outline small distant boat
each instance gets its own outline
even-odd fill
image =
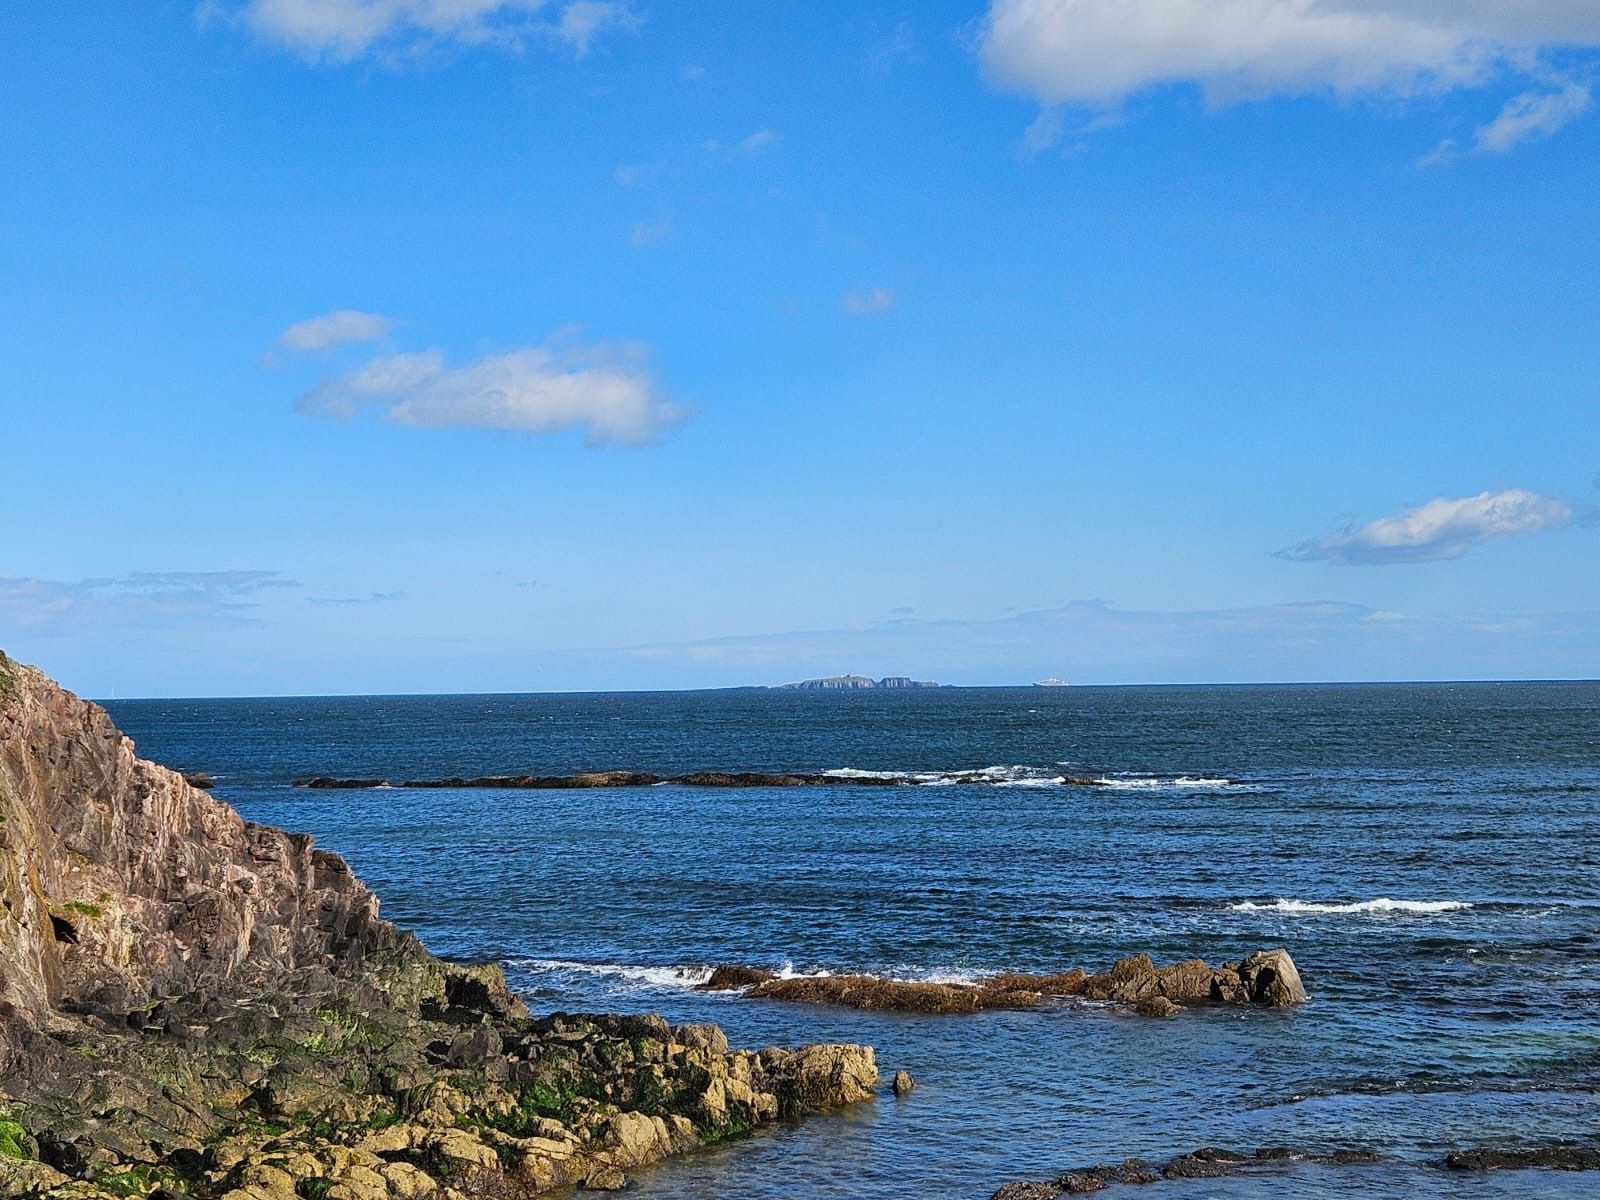
[[[1036,682],[1033,686],[1038,687],[1045,687],[1049,688],[1066,687],[1071,686],[1068,682],[1052,676]]]

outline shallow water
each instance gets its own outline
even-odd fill
[[[536,1009],[658,1010],[672,1020],[716,1020],[744,1045],[847,1039],[875,1044],[885,1069],[910,1068],[919,1089],[642,1173],[635,1190],[649,1197],[987,1196],[1000,1182],[1133,1155],[1162,1158],[1205,1145],[1363,1146],[1418,1164],[1452,1147],[1595,1138],[1600,1118],[1600,684],[998,689],[844,693],[724,693],[113,702],[113,715],[152,758],[219,775],[218,791],[255,819],[309,832],[347,857],[384,899],[386,913],[445,955],[501,958]],[[754,1002],[689,990],[713,962],[952,979],[1003,969],[1101,968],[1126,952],[1221,960],[1280,943],[1292,951],[1314,1000],[1299,1011],[1192,1010],[1162,1022],[1092,1006],[921,1019]],[[287,782],[308,774],[401,778],[603,769],[892,770],[926,780],[917,787],[709,790],[673,786],[595,791],[301,791]],[[1164,1196],[1582,1196],[1600,1189],[1595,1176],[1531,1172],[1469,1177],[1392,1163],[1163,1186]],[[984,768],[991,783],[948,783],[941,773]],[[1110,781],[1093,790],[1050,783],[1065,773]]]

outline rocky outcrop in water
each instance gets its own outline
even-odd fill
[[[585,1180],[615,1186],[631,1168],[792,1115],[865,1098],[878,1080],[873,1050],[852,1045],[737,1052],[714,1026],[670,1027],[657,1017],[529,1017],[496,967],[447,965],[379,916],[378,901],[338,856],[313,848],[311,838],[253,824],[176,773],[142,760],[104,712],[0,654],[0,1195],[85,1200],[136,1195],[254,1200],[457,1200],[466,1193],[512,1197]]]
[[[1321,1155],[1283,1146],[1247,1151],[1207,1148],[1184,1154],[1159,1164],[1134,1157],[1115,1164],[1102,1164],[1070,1170],[1052,1181],[1019,1181],[1006,1184],[993,1193],[990,1200],[1055,1200],[1060,1196],[1098,1192],[1114,1184],[1139,1185],[1166,1181],[1220,1178],[1234,1175],[1264,1173],[1290,1164],[1339,1165],[1368,1165],[1384,1161],[1381,1157],[1365,1150],[1341,1150]]]
[[[1145,1016],[1169,1016],[1189,1005],[1220,1003],[1291,1007],[1309,999],[1288,951],[1278,949],[1255,953],[1238,962],[1214,968],[1197,959],[1159,967],[1145,954],[1119,960],[1107,973],[1091,975],[1079,969],[1052,975],[1009,973],[992,976],[971,984],[893,980],[871,975],[785,976],[747,967],[726,966],[715,969],[701,990],[740,992],[745,998],[831,1004],[860,1009],[943,1015],[969,1013],[989,1009],[1026,1009],[1069,997],[1126,1004]]]
[[[293,786],[326,790],[391,788],[430,789],[580,790],[668,785],[715,789],[821,787],[917,787],[920,781],[912,777],[888,773],[853,772],[844,774],[699,771],[674,776],[626,769],[553,776],[523,774],[441,778],[395,782],[382,778],[343,778],[320,775],[292,780]],[[942,782],[960,784],[993,784],[996,778],[986,772],[952,772],[939,777]],[[1051,782],[1065,786],[1105,786],[1096,779],[1055,775]]]
[[[1247,1151],[1207,1148],[1180,1155],[1159,1165],[1138,1158],[1070,1170],[1053,1180],[1011,1182],[994,1192],[990,1200],[1055,1200],[1060,1196],[1099,1192],[1114,1184],[1131,1185],[1245,1175],[1266,1175],[1290,1165],[1303,1164],[1327,1167],[1356,1167],[1395,1161],[1364,1149],[1343,1149],[1321,1154],[1291,1147],[1270,1147]],[[1600,1170],[1600,1147],[1565,1144],[1521,1149],[1475,1148],[1453,1152],[1441,1160],[1415,1164],[1420,1168],[1444,1168],[1455,1171],[1473,1171],[1541,1169],[1571,1171]]]

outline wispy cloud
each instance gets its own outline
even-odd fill
[[[573,0],[561,7],[546,0],[243,0],[205,0],[198,9],[202,22],[225,21],[239,23],[265,43],[278,46],[314,62],[347,63],[370,57],[392,65],[414,60],[433,49],[446,46],[491,46],[519,53],[534,39],[564,43],[580,58],[590,52],[595,39],[605,33],[635,32],[643,21],[632,5],[618,0]]]
[[[1568,502],[1520,489],[1506,489],[1460,498],[1438,498],[1342,531],[1302,542],[1278,552],[1279,557],[1305,561],[1323,561],[1343,565],[1372,565],[1414,563],[1457,558],[1478,545],[1497,539],[1562,529],[1571,519],[1574,511]]]
[[[428,428],[461,427],[535,434],[582,428],[588,445],[650,443],[689,415],[684,408],[669,401],[644,363],[644,352],[635,346],[543,346],[492,354],[452,368],[438,350],[381,355],[355,369],[321,383],[300,397],[297,407],[306,414],[348,419],[367,406],[376,407],[391,423]]]
[[[836,673],[907,674],[957,683],[1028,682],[1053,674],[1074,682],[1211,682],[1339,679],[1573,677],[1600,672],[1595,650],[1600,611],[1539,614],[1476,614],[1448,617],[1420,616],[1331,601],[1198,610],[1133,610],[1097,601],[1075,602],[988,620],[921,620],[904,617],[859,628],[790,632],[643,646],[620,652],[639,667],[629,678],[633,686],[662,686],[692,678],[707,686],[781,681]]]
[[[630,232],[629,243],[632,248],[641,249],[657,244],[671,233],[671,222],[663,221],[649,223],[643,222],[635,224]]]
[[[309,603],[320,606],[353,606],[396,602],[405,598],[406,593],[402,591],[373,591],[361,596],[310,596],[306,598]]]
[[[1546,81],[1553,74],[1541,56],[1545,50],[1600,47],[1600,6],[1568,0],[1456,0],[1452,3],[1426,3],[1419,0],[1140,0],[991,0],[978,37],[984,74],[996,85],[1030,95],[1043,106],[1114,107],[1129,96],[1163,85],[1191,85],[1216,104],[1276,95],[1324,94],[1401,96],[1481,86],[1506,73]],[[1549,133],[1588,101],[1564,90],[1555,96],[1531,93],[1480,134],[1486,149],[1514,144],[1533,126]]]
[[[898,305],[898,298],[891,288],[880,286],[853,288],[839,300],[839,308],[845,314],[851,316],[879,315],[893,310]]]
[[[781,143],[782,139],[778,132],[769,128],[761,128],[733,144],[726,144],[716,140],[707,141],[704,146],[707,153],[725,162],[753,159],[764,154]]]
[[[574,0],[564,8],[557,24],[557,32],[579,57],[587,56],[595,38],[604,32],[634,33],[643,25],[643,18],[630,4],[609,0]]]
[[[277,337],[276,344],[280,349],[296,353],[310,353],[324,351],[341,345],[374,342],[386,336],[394,325],[392,318],[358,310],[347,309],[334,311],[290,325]]]
[[[469,45],[496,44],[516,49],[533,29],[533,14],[545,7],[544,0],[249,0],[238,6],[214,2],[201,6],[203,18],[232,18],[263,40],[315,61],[350,62],[372,54],[393,58],[413,57],[435,45],[450,43]]]
[[[279,572],[256,570],[202,572],[153,572],[71,581],[56,581],[24,577],[0,577],[0,626],[16,634],[60,635],[120,628],[170,628],[189,629],[250,624],[261,591],[299,586]]]
[[[1479,154],[1505,154],[1527,140],[1548,137],[1589,110],[1592,104],[1590,88],[1569,82],[1558,91],[1531,91],[1520,94],[1507,102],[1495,119],[1475,129],[1471,150]],[[1448,165],[1461,157],[1462,149],[1455,139],[1446,138],[1433,150],[1417,161],[1423,167]]]
[[[1504,153],[1530,138],[1548,137],[1586,111],[1591,106],[1591,95],[1588,87],[1572,84],[1558,92],[1550,93],[1527,92],[1510,100],[1495,119],[1475,131],[1475,145],[1478,150],[1489,153]]]

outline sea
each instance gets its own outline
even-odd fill
[[[884,1071],[910,1070],[918,1087],[639,1171],[632,1194],[652,1198],[988,1197],[1000,1184],[1136,1155],[1158,1161],[1202,1147],[1365,1148],[1387,1157],[1376,1166],[1288,1167],[1267,1175],[1169,1183],[1136,1191],[1162,1197],[1596,1197],[1600,1175],[1546,1171],[1459,1173],[1434,1166],[1451,1148],[1600,1142],[1600,683],[998,688],[839,692],[763,691],[112,701],[106,705],[148,758],[217,776],[216,791],[254,820],[309,833],[345,857],[383,899],[383,912],[444,956],[501,962],[535,1011],[656,1011],[672,1022],[717,1021],[742,1046],[841,1041],[873,1044]],[[919,1017],[757,1001],[695,990],[715,964],[960,981],[999,971],[1098,970],[1132,953],[1220,962],[1280,945],[1293,954],[1312,1000],[1298,1009],[1192,1008],[1164,1020],[1078,1001],[1027,1011]],[[616,769],[676,774],[695,770],[837,772],[840,786],[714,790],[673,785],[588,791],[428,790],[312,791],[291,784],[309,774],[397,779]],[[895,773],[904,788],[849,786],[856,772]]]

